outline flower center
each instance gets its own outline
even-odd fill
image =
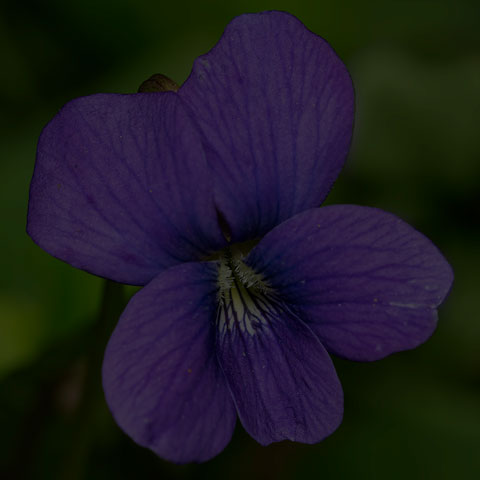
[[[267,297],[271,289],[261,275],[257,273],[242,261],[243,257],[240,251],[235,251],[228,247],[219,258],[218,277],[217,283],[218,289],[217,326],[221,332],[234,331],[255,335],[258,329],[267,323],[268,314],[271,309],[271,299]]]
[[[243,255],[240,250],[235,250],[230,247],[224,250],[219,258],[218,279],[219,295],[222,296],[233,288],[240,288],[253,290],[257,290],[265,292],[268,288],[261,275],[256,273],[254,270],[243,262]]]

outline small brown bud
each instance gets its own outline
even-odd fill
[[[154,74],[149,78],[142,83],[138,89],[138,93],[142,93],[159,92],[172,91],[176,92],[179,88],[179,87],[174,81],[162,74]]]

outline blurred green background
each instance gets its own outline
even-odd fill
[[[0,479],[159,479],[163,478],[294,479],[312,478],[333,479],[480,479],[480,316],[478,312],[480,257],[479,189],[480,173],[480,10],[478,1],[243,1],[165,2],[148,0],[105,2],[99,0],[24,2],[3,2],[0,11],[0,100],[1,256],[0,303]],[[396,213],[432,239],[453,265],[456,277],[452,293],[440,310],[439,329],[426,344],[413,351],[396,354],[380,362],[365,364],[334,360],[345,391],[345,418],[339,430],[321,444],[309,446],[286,442],[261,448],[238,425],[233,441],[219,457],[203,465],[174,466],[132,443],[115,425],[105,406],[99,384],[101,353],[111,325],[103,333],[96,323],[104,285],[101,280],[63,264],[36,247],[25,233],[28,188],[34,164],[36,142],[42,128],[63,104],[74,97],[100,92],[135,92],[139,84],[153,73],[162,72],[180,83],[188,76],[194,58],[214,46],[228,21],[238,14],[276,8],[289,11],[332,44],[351,71],[357,94],[356,130],[349,160],[327,202],[371,205]]]

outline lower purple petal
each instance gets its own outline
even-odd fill
[[[191,263],[170,268],[159,275],[132,299],[123,313],[107,347],[103,367],[103,381],[106,399],[115,419],[122,429],[138,443],[151,449],[161,457],[179,463],[208,460],[220,452],[230,440],[236,421],[235,408],[215,354],[215,335],[213,320],[215,315],[216,287],[215,280],[216,268],[210,264],[195,264]]]
[[[280,301],[270,296],[252,292],[241,286],[234,289],[222,300],[217,319],[217,354],[230,386],[241,422],[250,435],[263,445],[286,439],[306,443],[316,443],[333,432],[341,422],[343,413],[343,393],[333,365],[329,356],[313,332]]]
[[[394,215],[373,208],[345,205],[313,209],[291,218],[267,234],[246,259],[246,263],[269,282],[312,328],[328,351],[353,360],[376,360],[394,352],[416,347],[430,337],[436,327],[437,317],[436,309],[446,297],[453,280],[452,268],[438,250],[427,238]]]

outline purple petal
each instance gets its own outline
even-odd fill
[[[313,209],[298,215],[274,229],[252,250],[246,262],[266,279],[289,304],[311,327],[328,351],[349,359],[366,361],[379,359],[391,353],[416,347],[430,337],[436,327],[437,319],[436,309],[447,295],[453,280],[453,274],[450,266],[435,246],[424,236],[394,215],[372,208],[345,205]]]
[[[195,461],[204,461],[218,454],[230,440],[236,420],[236,412],[222,372],[215,355],[215,331],[214,327],[216,290],[215,277],[217,267],[204,263],[190,263],[173,267],[162,273],[132,298],[123,314],[108,344],[103,365],[103,382],[106,399],[114,417],[123,430],[141,445],[148,447],[165,459],[180,463]]]
[[[341,422],[343,411],[343,392],[330,358],[318,339],[304,323],[278,299],[241,288],[231,290],[222,302],[217,319],[218,336],[217,343],[217,354],[230,386],[241,422],[250,435],[263,445],[286,439],[308,443],[316,443],[333,432]]]
[[[343,165],[351,137],[354,98],[351,80],[344,65],[326,41],[306,29],[302,23],[290,14],[278,11],[238,16],[228,25],[222,38],[212,50],[196,60],[191,74],[178,93],[190,106],[204,134],[208,160],[215,174],[215,198],[217,206],[224,215],[232,231],[233,240],[240,240],[260,236],[292,215],[322,202]]]
[[[206,161],[201,147],[200,138],[176,95],[172,93],[127,95],[101,94],[77,99],[67,104],[44,129],[39,142],[36,164],[31,186],[27,231],[38,245],[51,254],[75,266],[123,283],[145,284],[164,268],[180,262],[199,258],[225,244],[218,224]]]

